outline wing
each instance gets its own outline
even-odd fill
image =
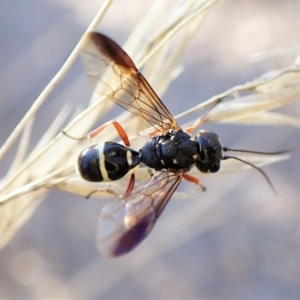
[[[105,35],[98,33],[92,32],[85,35],[86,42],[81,50],[81,54],[87,75],[91,85],[95,91],[111,100],[126,110],[137,116],[151,125],[158,130],[164,133],[170,129],[179,130],[178,124],[143,76],[138,70],[131,59],[121,47]]]
[[[135,189],[133,193],[124,201],[120,201],[104,207],[101,212],[98,220],[97,239],[98,247],[101,252],[108,256],[119,256],[127,253],[137,246],[151,231],[155,223],[182,179],[184,172],[175,173],[165,170],[153,175],[148,183]]]

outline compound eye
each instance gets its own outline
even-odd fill
[[[208,173],[209,171],[208,164],[203,163],[200,161],[198,162],[196,162],[196,166],[200,172],[204,173]]]
[[[211,174],[212,173],[218,172],[220,168],[220,164],[214,163],[216,164],[211,165],[210,170]]]
[[[209,132],[201,131],[197,134],[196,138],[198,145],[199,162],[196,165],[198,169],[202,172],[206,173],[210,172],[213,173],[217,172],[220,168],[220,162],[222,159],[222,147],[220,141],[218,137],[215,133]]]

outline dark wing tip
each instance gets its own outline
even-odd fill
[[[128,67],[136,71],[138,71],[135,65],[126,52],[115,42],[111,39],[105,35],[100,33],[94,32],[90,32],[86,34],[87,39],[93,42],[98,49],[102,53],[108,57],[118,65],[121,66],[128,68]]]
[[[108,255],[114,257],[126,254],[135,248],[141,242],[146,238],[152,229],[155,223],[156,222],[152,219],[149,220],[149,217],[145,217],[137,224],[131,228],[117,241],[115,246]]]

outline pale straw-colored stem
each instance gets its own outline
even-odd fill
[[[23,130],[25,126],[31,119],[36,113],[47,98],[51,93],[66,74],[69,70],[79,55],[81,49],[85,41],[86,40],[81,38],[76,46],[66,61],[58,72],[49,83],[42,92],[22,119],[5,142],[0,150],[0,161],[10,148]],[[113,1],[114,0],[106,0],[105,2],[85,32],[94,31],[102,19],[107,10]]]

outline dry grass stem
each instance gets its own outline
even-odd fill
[[[70,113],[70,105],[64,108],[40,141],[30,153],[27,152],[33,119],[41,106],[73,64],[79,54],[85,39],[80,40],[70,56],[57,74],[47,86],[1,148],[0,153],[1,160],[22,132],[23,133],[17,154],[6,176],[1,180],[0,207],[0,247],[4,246],[21,226],[28,220],[49,190],[56,189],[85,196],[96,190],[92,197],[106,197],[111,195],[107,193],[107,188],[112,188],[116,191],[122,193],[128,184],[128,176],[118,182],[95,184],[84,181],[75,174],[74,163],[79,152],[86,146],[91,144],[88,140],[79,142],[69,139],[60,132]],[[207,15],[218,1],[209,0],[197,1],[185,1],[185,6],[175,8],[166,19],[162,27],[148,38],[149,33],[147,27],[155,18],[153,12],[157,12],[158,8],[162,9],[163,4],[157,1],[129,38],[124,47],[131,55],[137,66],[143,67],[143,73],[160,96],[165,92],[171,82],[181,71],[180,61],[187,46],[201,25]],[[274,71],[249,83],[237,86],[206,101],[178,115],[177,120],[187,116],[191,117],[190,126],[199,116],[199,112],[209,107],[217,101],[222,100],[210,113],[205,122],[233,122],[242,124],[261,125],[287,125],[299,127],[300,119],[269,111],[299,99],[300,95],[300,67],[296,65],[282,70]],[[94,92],[89,106],[79,113],[63,129],[72,136],[84,136],[115,105]],[[116,118],[129,134],[132,148],[139,148],[146,140],[145,133],[150,130],[135,117],[126,111]],[[244,159],[258,166],[274,163],[288,158],[288,154],[270,157],[254,155],[247,155]],[[224,161],[221,172],[230,172],[249,169],[249,166],[233,161]],[[97,27],[112,1],[106,1],[86,31],[94,31]],[[137,167],[136,174],[138,181],[142,182],[150,177],[147,170],[141,167]],[[116,132],[108,130],[103,133],[108,141],[116,139]],[[194,193],[177,194],[178,199]],[[105,74],[105,80],[111,80],[110,74]],[[216,225],[207,224],[208,228]]]

